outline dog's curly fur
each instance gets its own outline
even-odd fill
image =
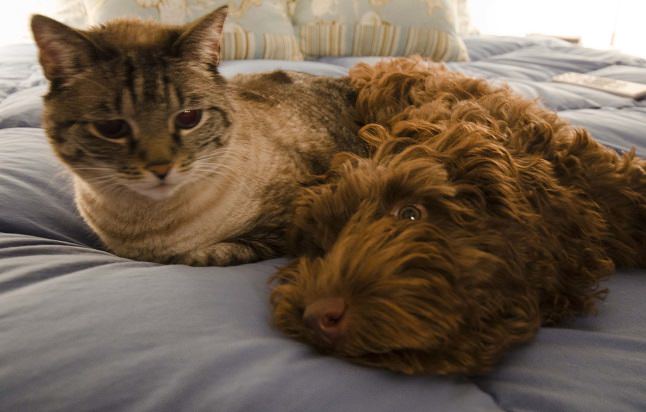
[[[429,66],[419,59],[397,59],[374,66],[360,65],[351,70],[350,77],[358,93],[357,108],[367,124],[360,135],[375,146],[373,157],[367,159],[348,154],[338,157],[334,169],[321,184],[304,190],[296,203],[291,231],[292,253],[302,256],[277,273],[271,299],[275,324],[288,335],[355,362],[407,373],[480,374],[489,370],[511,346],[530,340],[541,325],[552,325],[577,315],[591,313],[606,291],[598,283],[612,273],[615,265],[646,267],[646,163],[631,152],[621,156],[595,142],[585,130],[573,128],[551,111],[483,81]],[[339,296],[346,304],[342,337],[331,345],[303,323],[304,308],[320,299]],[[396,216],[404,205],[412,205],[423,213],[422,219],[413,221]]]

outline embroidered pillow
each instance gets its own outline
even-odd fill
[[[78,27],[100,24],[112,19],[123,17],[135,17],[154,20],[174,24],[183,24],[201,16],[223,5],[229,5],[229,14],[223,30],[222,57],[229,60],[238,59],[260,59],[303,60],[287,10],[287,0],[59,0],[59,19],[68,24]]]
[[[397,56],[419,54],[437,61],[461,61],[468,60],[468,55],[463,42],[457,32],[457,6],[453,0],[296,0],[293,15],[302,52],[311,57],[324,56]]]
[[[463,36],[466,35],[474,35],[478,34],[478,30],[474,26],[471,20],[468,0],[457,0],[457,21],[458,33]]]

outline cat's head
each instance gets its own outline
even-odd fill
[[[32,18],[32,29],[40,54],[40,62],[51,87],[45,98],[44,124],[55,151],[74,173],[97,190],[104,191],[127,189],[153,199],[168,198],[181,187],[213,174],[221,173],[218,168],[226,151],[232,124],[231,110],[226,95],[226,80],[217,73],[222,29],[227,13],[225,6],[185,26],[171,26],[134,20],[118,20],[87,30],[77,30],[39,14]]]

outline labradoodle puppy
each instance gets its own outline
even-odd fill
[[[292,252],[300,257],[277,273],[271,299],[275,324],[288,335],[311,344],[325,352],[359,363],[406,373],[484,374],[513,346],[531,340],[541,325],[553,325],[576,315],[592,313],[605,292],[598,282],[613,273],[614,265],[646,267],[646,163],[631,152],[621,156],[595,142],[585,130],[573,128],[555,114],[486,82],[425,65],[417,59],[399,59],[372,67],[362,64],[351,71],[351,80],[358,93],[357,105],[362,117],[373,123],[362,128],[361,136],[375,147],[371,159],[348,154],[337,157],[333,171],[316,185],[303,191],[295,205],[291,235]]]

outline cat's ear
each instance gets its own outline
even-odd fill
[[[207,64],[218,65],[220,58],[220,51],[223,26],[227,16],[228,6],[223,6],[188,25],[178,40],[176,44],[182,56],[188,60],[199,61]]]
[[[39,49],[39,59],[46,77],[50,80],[67,78],[81,71],[92,64],[95,49],[91,41],[80,32],[57,21],[41,15],[34,15],[31,20],[31,28],[37,45]]]

